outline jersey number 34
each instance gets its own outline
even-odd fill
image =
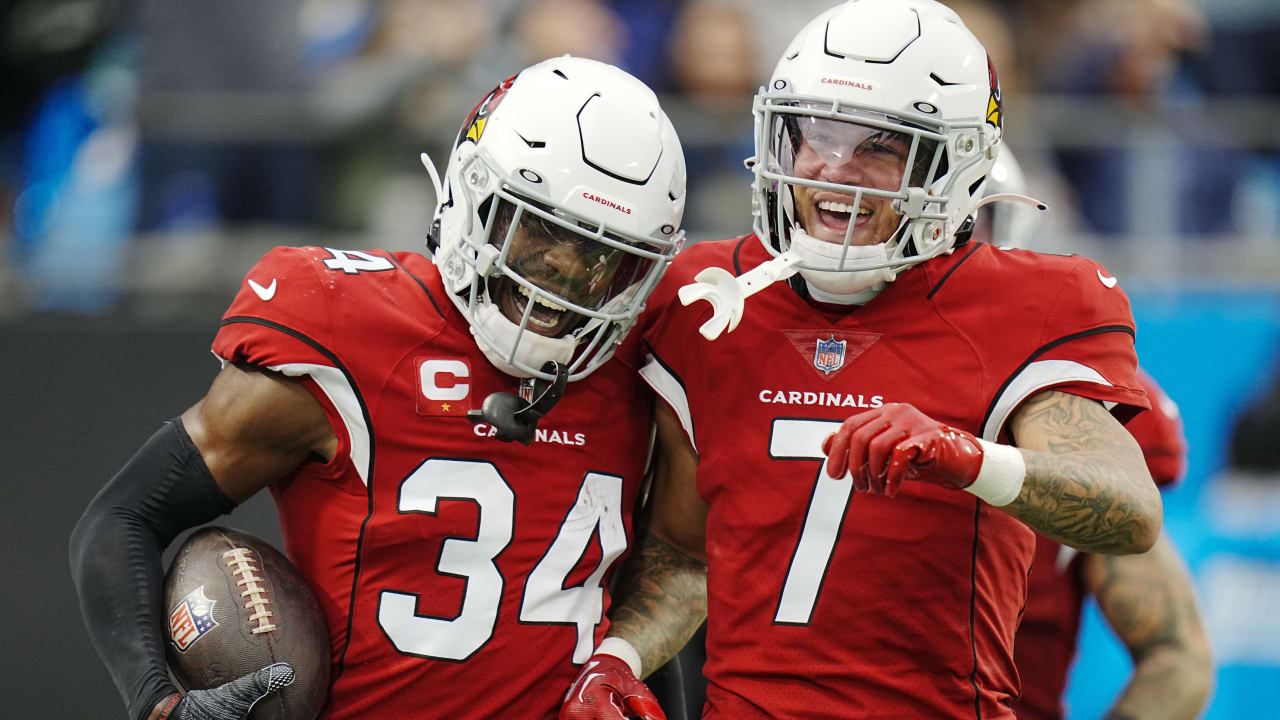
[[[380,593],[377,621],[399,652],[426,657],[456,661],[465,660],[486,644],[494,634],[505,581],[495,561],[514,538],[515,494],[496,466],[487,461],[429,458],[404,480],[400,489],[399,512],[436,515],[439,500],[470,500],[479,506],[478,530],[475,539],[453,537],[443,541],[436,572],[466,580],[466,590],[458,616],[444,619],[417,614],[418,594],[385,590]],[[602,576],[628,545],[622,517],[622,477],[593,472],[585,474],[577,496],[548,549],[527,577],[519,617],[520,622],[573,625],[578,633],[572,662],[585,663],[594,647],[594,629],[603,616]],[[582,557],[598,528],[602,560],[581,585],[565,588],[565,581]]]

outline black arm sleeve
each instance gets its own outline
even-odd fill
[[[218,487],[179,418],[162,426],[90,503],[71,534],[69,551],[72,575],[91,640],[127,704],[130,718],[144,720],[158,700],[176,691],[169,678],[165,658],[162,595],[164,572],[161,559],[164,549],[181,531],[204,523],[232,510],[235,506]]]

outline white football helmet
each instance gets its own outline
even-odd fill
[[[674,129],[651,89],[627,73],[596,61],[566,56],[540,62],[498,85],[474,109],[462,127],[447,167],[429,245],[450,295],[467,319],[478,346],[498,369],[518,377],[555,378],[540,368],[552,360],[568,366],[570,380],[579,380],[607,361],[632,325],[684,237],[680,227],[685,200],[686,172],[682,150]]]
[[[932,0],[851,0],[816,17],[795,37],[754,102],[756,157],[747,161],[753,172],[754,231],[775,256],[793,249],[800,260],[796,266],[811,287],[836,295],[852,295],[892,280],[905,268],[949,251],[968,230],[986,178],[996,158],[1002,132],[1002,105],[998,80],[984,48],[951,9]],[[877,211],[897,227],[886,243],[868,246],[850,243],[860,216],[870,221]],[[815,239],[812,226],[806,233],[797,205],[797,190],[816,200],[806,212],[824,219],[844,242]],[[875,175],[861,170],[883,158],[892,158],[892,174]],[[829,167],[854,168],[834,180],[826,174]]]

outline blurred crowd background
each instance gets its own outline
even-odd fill
[[[656,89],[682,138],[690,172],[686,228],[692,240],[739,235],[750,229],[749,176],[741,161],[752,153],[750,99],[795,31],[835,0],[220,0],[201,4],[143,0],[0,0],[0,346],[5,384],[61,385],[42,371],[119,356],[137,373],[153,372],[158,359],[132,356],[127,343],[99,335],[92,354],[74,337],[91,326],[179,328],[206,342],[245,272],[264,251],[276,244],[420,250],[435,201],[417,154],[426,151],[442,166],[464,114],[495,83],[534,61],[564,53],[609,60]],[[1133,300],[1142,362],[1181,406],[1192,453],[1189,476],[1166,497],[1166,526],[1191,563],[1216,647],[1220,681],[1208,718],[1274,718],[1280,695],[1280,432],[1280,3],[1273,0],[951,0],[990,51],[1004,87],[1007,143],[1019,153],[1031,194],[1049,203],[1035,249],[1089,254],[1118,275]],[[1097,621],[1090,621],[1072,695],[1073,718],[1098,717],[1124,678],[1124,656]],[[37,441],[20,449],[30,468],[58,451],[59,414],[77,414],[83,427],[120,422],[89,393],[37,416],[55,425],[31,435],[32,409],[10,406],[0,427],[11,440],[19,426]],[[56,541],[105,475],[80,478],[48,536]],[[159,404],[171,410],[131,429],[139,440],[195,397],[169,398]],[[118,466],[136,442],[101,460],[107,472]],[[199,365],[198,389],[217,366]],[[60,575],[50,587],[71,592]]]
[[[427,150],[442,163],[461,117],[494,82],[537,60],[565,52],[614,62],[660,92],[684,140],[690,171],[689,234],[694,238],[740,234],[749,225],[742,159],[751,153],[749,100],[794,32],[832,0],[284,0],[178,4],[141,0],[3,0],[4,135],[0,146],[1,312],[44,310],[98,313],[146,303],[150,291],[221,294],[261,246],[342,236],[351,245],[417,249],[434,202],[416,153]],[[1280,219],[1280,169],[1276,112],[1280,107],[1280,4],[1261,0],[952,0],[994,57],[1006,93],[1008,143],[1018,150],[1036,193],[1053,207],[1040,242],[1045,249],[1088,250],[1129,276],[1204,275],[1270,279],[1280,270],[1275,238]]]

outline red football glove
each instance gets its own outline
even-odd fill
[[[850,469],[856,490],[894,496],[905,478],[922,480],[958,489],[969,487],[977,477],[983,461],[983,449],[974,436],[967,432],[938,422],[907,403],[890,403],[849,417],[835,433],[825,439],[822,448],[828,457],[827,472],[833,477],[840,477]]]
[[[667,720],[651,690],[635,677],[627,663],[614,655],[599,653],[590,657],[567,694],[559,715],[559,720],[622,720],[639,717],[643,720]]]

